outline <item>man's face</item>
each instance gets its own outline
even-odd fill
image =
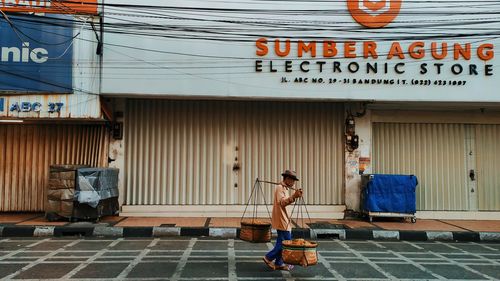
[[[287,186],[289,187],[293,187],[295,183],[295,180],[289,177],[286,177],[284,181]]]

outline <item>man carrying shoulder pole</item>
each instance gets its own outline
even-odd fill
[[[295,183],[298,179],[295,171],[286,170],[282,173],[283,179],[275,188],[274,195],[272,217],[272,228],[277,229],[277,239],[274,248],[264,256],[263,260],[272,270],[288,270],[292,268],[284,263],[282,257],[282,242],[285,240],[291,240],[291,223],[290,218],[285,207],[295,202],[296,199],[302,197],[302,189],[297,189],[296,191],[293,187]],[[293,188],[295,191],[294,193],[290,198],[288,190]]]

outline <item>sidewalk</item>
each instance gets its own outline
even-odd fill
[[[112,216],[104,217],[98,223],[82,222],[71,223],[66,221],[54,222],[46,221],[43,213],[0,213],[0,237],[45,237],[60,236],[113,237],[153,237],[176,236],[199,236],[229,238],[239,237],[240,218],[204,218],[200,217],[188,218],[173,218],[127,217]],[[337,220],[313,219],[311,223],[307,220],[294,223],[295,230],[300,237],[304,234],[309,237],[330,239],[334,238],[352,240],[350,239],[404,240],[421,241],[431,240],[500,242],[500,221],[452,220],[419,220],[415,223],[405,222],[393,219],[378,219],[371,223],[367,221],[354,219]]]

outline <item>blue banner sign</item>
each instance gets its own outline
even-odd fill
[[[4,98],[0,98],[0,112],[3,112],[4,110]]]
[[[73,51],[72,47],[73,27],[70,17],[47,17],[27,15],[8,15],[9,21],[0,14],[0,91],[31,93],[73,93],[72,70]]]

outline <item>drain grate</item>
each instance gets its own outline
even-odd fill
[[[338,234],[332,233],[326,233],[324,234],[317,234],[317,238],[320,239],[340,239],[340,235],[337,233]]]
[[[54,236],[58,237],[65,236],[77,236],[79,237],[92,236],[93,232],[93,227],[88,227],[90,228],[84,227],[56,227],[54,230]]]
[[[177,225],[175,224],[161,224],[160,227],[174,227]]]
[[[343,224],[334,224],[327,222],[318,222],[314,223],[310,223],[308,224],[310,228],[315,229],[346,229],[350,228]]]

